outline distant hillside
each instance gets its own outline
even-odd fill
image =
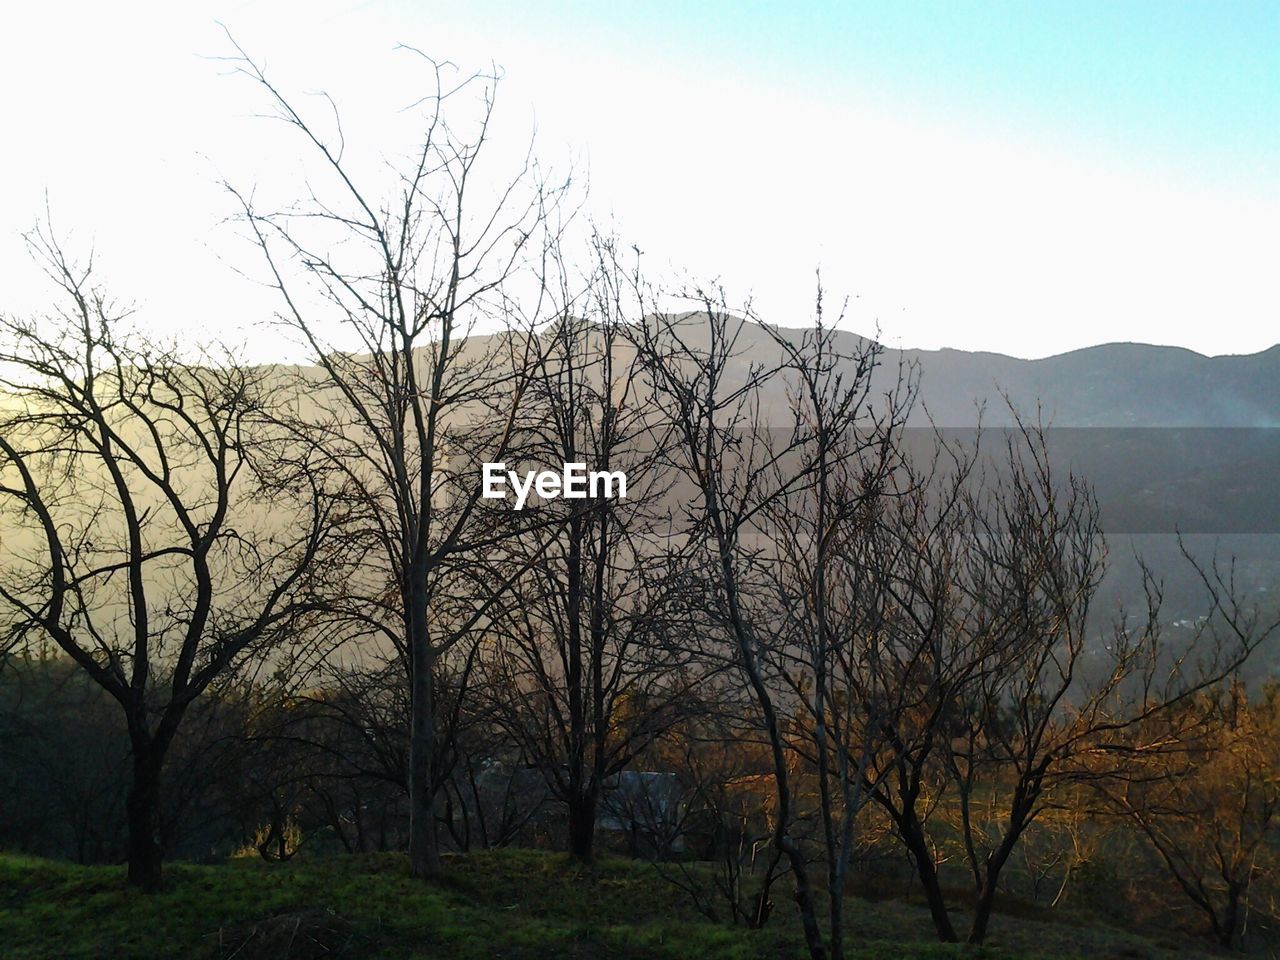
[[[1065,427],[1201,426],[1212,427],[1280,427],[1280,345],[1253,355],[1209,357],[1181,348],[1114,342],[1037,360],[1023,360],[998,354],[953,350],[905,351],[905,356],[921,364],[923,402],[939,423],[950,426],[969,425],[964,413],[985,400],[990,415],[1002,414],[997,385],[1004,389],[1020,409],[1033,409],[1039,400],[1049,423]]]
[[[1165,579],[1165,601],[1172,618],[1200,610],[1206,600],[1197,574],[1182,556],[1175,533],[1184,535],[1184,546],[1203,561],[1237,559],[1237,584],[1245,600],[1271,607],[1280,591],[1280,436],[1280,394],[1280,345],[1253,355],[1209,357],[1181,348],[1113,342],[1034,361],[993,353],[956,350],[886,350],[877,376],[881,389],[890,386],[902,363],[919,368],[919,401],[910,422],[921,427],[957,428],[960,440],[977,422],[980,407],[984,426],[996,429],[1013,423],[1005,394],[1020,413],[1034,421],[1038,408],[1061,477],[1068,466],[1089,479],[1098,498],[1113,563],[1097,608],[1100,619],[1111,618],[1117,604],[1141,606],[1141,573],[1134,556],[1141,553]],[[744,378],[749,362],[768,363],[778,358],[779,350],[765,331],[748,325],[740,334],[737,379]],[[784,387],[775,380],[767,388],[762,412],[776,423],[786,422]],[[699,320],[690,314],[680,335],[695,344],[700,340]],[[850,352],[866,341],[855,333],[844,333]],[[1275,661],[1268,659],[1259,667],[1264,674]]]
[[[979,405],[985,405],[984,422],[995,425],[1010,423],[1002,392],[1007,393],[1019,410],[1033,412],[1040,403],[1046,424],[1061,427],[1280,427],[1280,344],[1254,355],[1208,357],[1183,348],[1132,343],[1108,343],[1037,360],[1025,360],[997,353],[956,350],[886,350],[878,376],[883,383],[896,376],[899,362],[918,365],[921,375],[920,407],[915,422],[933,421],[941,426],[973,426]],[[766,331],[748,324],[737,339],[738,361],[744,374],[748,362],[768,363],[780,354]],[[705,343],[698,314],[689,314],[682,319],[682,336],[692,344]],[[866,340],[853,332],[839,334],[850,351]],[[783,330],[798,337],[803,331],[797,327]]]

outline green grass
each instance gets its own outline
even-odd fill
[[[781,960],[806,956],[785,893],[779,889],[774,919],[762,932],[737,929],[708,922],[647,864],[609,858],[587,868],[558,855],[529,851],[497,851],[450,858],[436,880],[412,881],[404,857],[393,855],[341,857],[276,864],[240,860],[217,866],[167,865],[165,890],[149,897],[125,888],[122,868],[80,866],[0,854],[0,955],[8,960],[170,958],[201,960],[309,960],[322,957],[540,960],[546,958]],[[1160,945],[1116,930],[999,916],[992,946],[979,951],[932,942],[926,913],[917,905],[893,901],[877,903],[849,898],[850,958],[1039,957],[1165,957],[1172,944]]]

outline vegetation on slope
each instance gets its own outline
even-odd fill
[[[149,896],[127,889],[121,868],[75,866],[39,859],[0,855],[0,952],[10,960],[57,958],[299,960],[325,957],[535,960],[539,958],[797,958],[806,954],[798,926],[783,903],[764,930],[752,931],[709,923],[647,864],[610,858],[585,867],[562,855],[510,850],[451,857],[440,875],[426,883],[412,880],[403,855],[369,855],[274,864],[240,859],[220,866],[173,865],[162,892]],[[978,950],[933,942],[924,907],[903,901],[876,902],[851,898],[848,913],[851,957],[1158,957],[1202,955],[1104,926],[1009,916],[990,946]]]

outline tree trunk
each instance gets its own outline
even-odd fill
[[[968,940],[969,943],[979,945],[984,942],[997,891],[998,877],[1011,852],[1019,830],[1012,839],[1007,839],[988,860],[983,883],[979,890]]]
[[[937,935],[942,942],[956,942],[958,938],[950,919],[941,887],[934,858],[918,822],[909,817],[898,819],[899,832],[915,862]]]
[[[843,911],[844,899],[842,885],[838,884],[831,887],[829,894],[830,952],[831,960],[843,960],[844,956],[843,931]]]
[[[989,856],[986,861],[985,878],[980,888],[968,939],[970,944],[980,944],[984,942],[998,887],[998,879],[1029,820],[1026,812],[1029,808],[1016,805],[1012,815],[1014,821],[1001,843]]]
[[[593,794],[572,798],[568,804],[568,846],[570,855],[580,861],[589,862],[593,855],[596,818],[596,798]]]
[[[409,828],[409,854],[411,875],[416,878],[428,876],[438,868],[440,863],[435,821],[433,769],[434,739],[434,659],[427,630],[426,617],[425,577],[414,577],[409,596],[409,618],[411,661],[411,682],[409,784],[410,823]]]
[[[127,880],[129,885],[148,893],[160,890],[162,875],[162,847],[160,839],[160,757],[151,748],[135,744],[133,752],[133,777],[126,803],[128,830],[128,859]]]
[[[984,942],[996,894],[996,881],[994,876],[989,874],[979,890],[968,940],[970,944],[980,945]]]
[[[813,894],[810,887],[803,857],[792,841],[785,840],[785,851],[792,866],[795,879],[795,888],[794,897],[800,916],[806,944],[812,960],[826,960],[826,952],[818,925]]]
[[[1219,944],[1225,948],[1231,949],[1236,946],[1240,910],[1241,892],[1240,886],[1234,882],[1228,883],[1227,903],[1220,923],[1214,918],[1215,934]]]
[[[567,548],[565,594],[568,658],[565,677],[569,726],[566,759],[568,787],[568,850],[571,856],[582,861],[590,861],[594,834],[595,805],[587,785],[586,757],[587,711],[583,688],[582,611],[583,594],[582,541],[584,536],[582,519],[575,514],[570,520]]]

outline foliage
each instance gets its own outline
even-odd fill
[[[804,955],[797,925],[791,918],[754,931],[717,925],[701,917],[674,889],[656,880],[648,864],[604,858],[589,867],[561,855],[518,850],[446,858],[447,871],[425,883],[411,879],[404,856],[383,854],[273,864],[241,860],[219,866],[173,865],[161,892],[148,897],[126,889],[119,868],[77,867],[29,858],[0,856],[0,939],[10,960],[117,958],[121,960],[177,958],[259,960],[293,960],[300,957],[427,958],[534,960],[555,957],[781,959]],[[1105,956],[1160,957],[1167,953],[1156,944],[1111,928],[1021,920],[1010,923],[1002,945],[975,951],[927,941],[928,924],[918,906],[856,901],[850,917],[850,957],[936,958],[978,956],[993,958]]]

